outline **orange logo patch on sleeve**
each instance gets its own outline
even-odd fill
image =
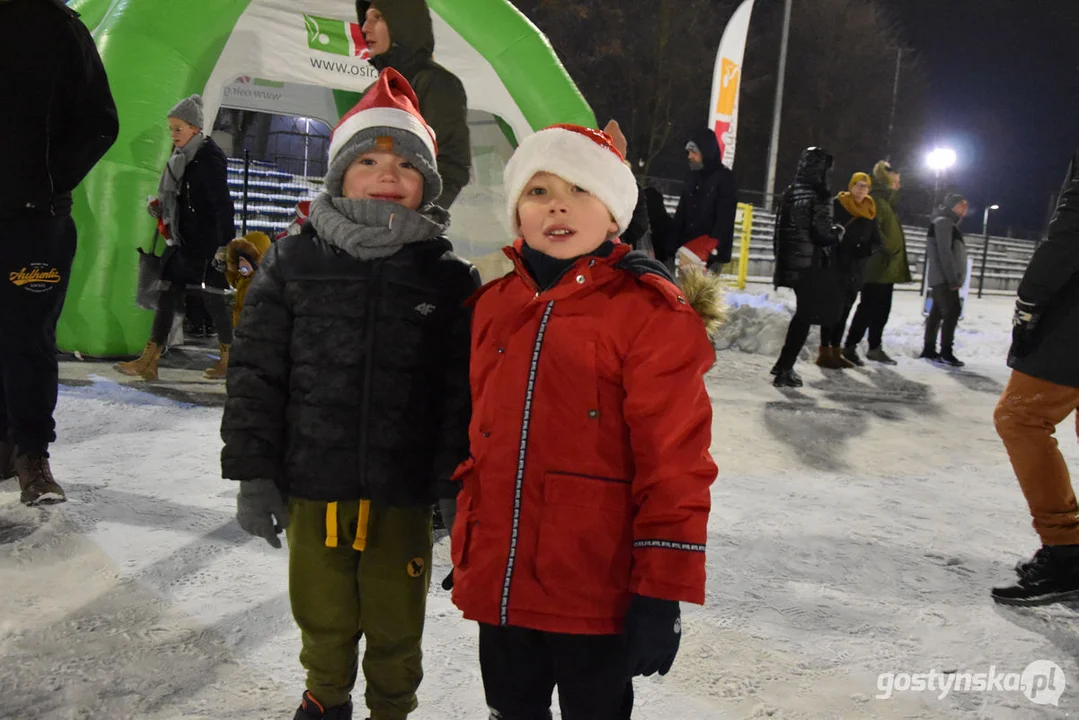
[[[407,568],[408,573],[411,577],[416,578],[420,577],[424,574],[425,568],[425,564],[423,559],[419,557],[416,557],[409,562]]]

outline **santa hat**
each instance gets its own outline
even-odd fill
[[[424,191],[421,206],[426,206],[442,193],[442,182],[437,170],[437,146],[435,133],[424,120],[418,109],[419,103],[413,89],[402,75],[392,68],[386,68],[358,104],[343,117],[333,132],[329,148],[328,163],[329,169],[325,179],[326,191],[337,198],[342,195],[343,176],[357,156],[375,150],[390,151],[410,161],[424,175]]]
[[[521,143],[505,168],[504,176],[506,207],[511,227],[519,233],[516,207],[522,191],[537,172],[549,172],[589,192],[601,200],[610,212],[618,226],[619,234],[623,233],[630,223],[638,198],[637,183],[624,158],[614,145],[610,136],[601,131],[576,125],[562,124],[552,126],[526,137]]]

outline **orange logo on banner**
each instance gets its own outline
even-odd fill
[[[737,99],[740,85],[740,65],[727,58],[722,58],[722,78],[720,91],[716,109],[718,115],[729,117],[733,114]]]

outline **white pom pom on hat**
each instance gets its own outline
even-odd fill
[[[622,154],[616,149],[610,136],[599,130],[571,124],[558,124],[541,130],[525,138],[521,143],[505,168],[504,177],[506,207],[511,229],[519,234],[516,206],[522,191],[537,172],[548,172],[591,193],[604,203],[617,223],[620,235],[628,227],[638,200],[637,183]]]

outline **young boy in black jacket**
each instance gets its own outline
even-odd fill
[[[351,718],[360,635],[367,636],[363,665],[371,720],[402,720],[417,706],[416,691],[422,678],[421,644],[432,549],[432,506],[458,464],[468,456],[470,314],[463,303],[479,284],[476,270],[453,254],[444,234],[448,214],[431,202],[441,193],[434,134],[419,115],[415,93],[399,73],[387,68],[373,88],[336,128],[330,145],[326,192],[314,201],[304,231],[274,243],[249,289],[227,374],[228,397],[222,424],[224,477],[239,480],[238,519],[244,529],[280,548],[279,532],[286,528],[290,555],[290,599],[303,644],[300,660],[307,671],[307,689],[295,720]]]

